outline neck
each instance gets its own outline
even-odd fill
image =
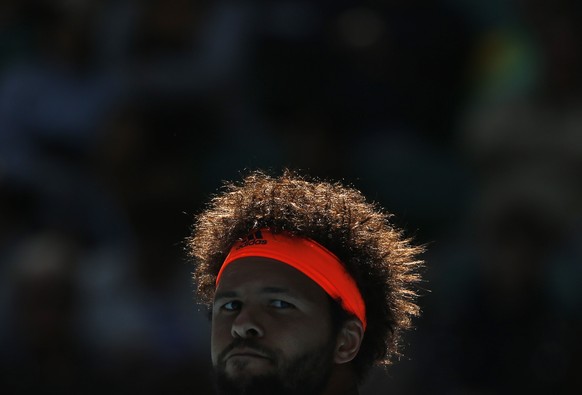
[[[357,378],[350,364],[342,364],[340,365],[336,365],[333,371],[327,386],[321,395],[359,395]]]

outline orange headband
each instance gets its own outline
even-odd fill
[[[245,239],[236,243],[231,249],[218,273],[216,281],[217,287],[224,270],[229,264],[240,258],[257,256],[272,258],[289,265],[300,271],[318,284],[328,294],[335,300],[339,300],[343,309],[355,315],[361,322],[365,331],[367,323],[366,318],[365,304],[356,284],[339,259],[331,252],[313,240],[285,233],[273,234],[267,228],[254,232]]]

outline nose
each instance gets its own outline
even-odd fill
[[[243,307],[232,323],[231,333],[232,337],[237,338],[258,338],[264,336],[264,330],[262,326],[259,322],[257,313],[252,310],[253,309]]]

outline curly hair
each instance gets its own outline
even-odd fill
[[[301,236],[311,238],[335,253],[356,281],[366,305],[368,326],[358,354],[353,362],[356,373],[361,379],[373,364],[387,366],[402,355],[400,342],[404,331],[412,327],[412,318],[419,315],[420,309],[416,302],[418,294],[415,287],[421,279],[419,272],[424,262],[417,257],[424,251],[424,247],[416,245],[389,221],[392,215],[385,212],[375,203],[367,201],[359,190],[339,183],[312,178],[285,168],[280,176],[273,176],[262,170],[251,171],[239,182],[225,182],[222,189],[210,199],[207,206],[195,217],[191,236],[186,239],[188,253],[196,264],[193,276],[197,293],[202,303],[211,307],[217,273],[232,245],[254,229],[269,228],[274,232],[286,231]]]

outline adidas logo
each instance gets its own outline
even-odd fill
[[[260,230],[259,230],[247,236],[247,240],[243,241],[240,245],[236,247],[236,250],[238,250],[245,247],[253,245],[262,245],[267,244],[267,240],[263,239],[263,237]]]

